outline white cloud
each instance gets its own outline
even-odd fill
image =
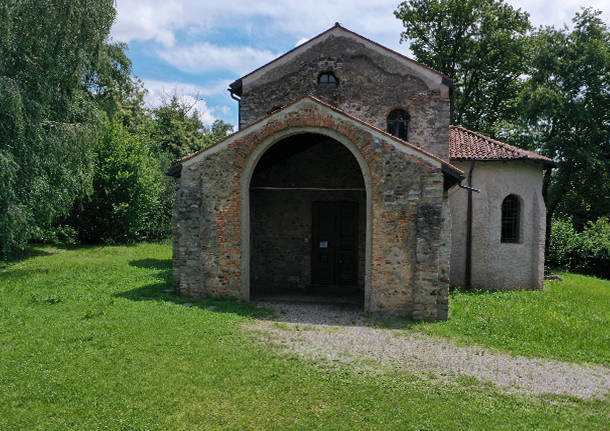
[[[229,115],[231,113],[231,109],[229,106],[223,105],[221,106],[215,106],[214,109],[216,112],[220,112],[225,115]]]
[[[186,12],[182,2],[174,0],[161,0],[149,1],[127,0],[117,0],[116,6],[118,11],[118,18],[112,29],[112,35],[114,39],[129,42],[133,40],[149,40],[153,39],[162,43],[170,41],[174,38],[173,30],[180,28],[184,25],[184,21],[183,17]],[[188,3],[184,3],[188,11]]]
[[[224,114],[231,111],[229,107],[212,108],[208,107],[206,101],[201,97],[220,93],[228,86],[223,82],[211,87],[203,87],[191,84],[172,81],[163,81],[143,79],[144,85],[148,92],[144,100],[148,106],[155,107],[167,100],[175,94],[181,102],[196,109],[203,124],[207,126],[211,125],[218,117],[214,114],[218,111]]]
[[[189,106],[193,106],[193,109],[197,111],[202,122],[206,126],[210,126],[217,118],[213,113],[211,109],[206,104],[205,100],[196,98],[192,96],[188,95],[184,95],[180,97],[181,101]]]
[[[300,39],[308,39],[332,26],[336,20],[354,31],[366,31],[366,35],[382,43],[390,42],[395,47],[398,43],[401,26],[400,22],[394,18],[393,13],[398,2],[394,0],[339,0],[325,4],[322,9],[317,1],[307,0],[296,2],[283,2],[267,0],[252,1],[236,0],[225,2],[190,0],[117,0],[118,18],[112,30],[113,39],[128,42],[135,40],[153,40],[167,44],[171,39],[169,33],[175,38],[175,31],[184,30],[187,34],[200,33],[216,28],[238,26],[249,30],[251,34],[272,36],[282,32],[293,36],[295,42]],[[263,19],[265,23],[264,28],[259,24]]]
[[[401,24],[393,15],[399,0],[337,0],[320,5],[317,0],[303,0],[295,2],[236,0],[227,2],[192,0],[117,0],[118,19],[113,28],[112,34],[115,39],[128,42],[132,40],[155,40],[168,45],[175,37],[175,31],[182,30],[190,32],[194,29],[201,31],[222,27],[240,26],[259,34],[277,34],[278,30],[294,36],[295,43],[299,39],[312,37],[331,26],[336,21],[340,21],[343,25],[392,48],[398,47],[399,34],[402,28]],[[563,0],[554,4],[546,0],[506,0],[511,4],[529,12],[535,25],[556,25],[569,24],[574,14],[582,5],[604,10],[604,18],[607,22],[610,17],[606,0]],[[264,28],[257,24],[262,17],[265,23]]]
[[[180,70],[193,73],[200,72],[225,70],[240,74],[244,74],[268,62],[277,56],[277,55],[267,50],[259,50],[246,46],[219,46],[205,42],[197,44],[167,49],[157,50],[157,54],[168,63]]]
[[[298,46],[308,41],[309,39],[310,38],[302,37],[303,38],[299,39],[295,45],[296,46]]]
[[[607,0],[563,0],[559,3],[553,3],[546,0],[507,0],[507,2],[513,6],[529,13],[532,24],[536,27],[543,25],[548,26],[562,27],[565,24],[571,27],[571,21],[576,12],[580,12],[581,7],[591,7],[603,11],[602,17],[607,23],[610,19],[610,9],[609,11]]]
[[[224,94],[228,88],[230,80],[220,80],[212,82],[208,85],[204,86],[193,84],[176,81],[165,81],[150,79],[141,79],[144,83],[145,88],[151,92],[156,92],[163,93],[161,92],[171,93],[176,89],[182,92],[198,96],[210,96]]]
[[[176,42],[175,38],[174,33],[170,31],[165,29],[161,29],[157,34],[155,37],[155,40],[163,45],[167,48],[172,47],[175,43]]]

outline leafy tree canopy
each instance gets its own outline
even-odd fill
[[[78,241],[89,243],[116,243],[165,238],[171,233],[171,216],[175,193],[174,179],[165,175],[170,164],[179,157],[212,144],[225,137],[233,127],[217,119],[210,128],[204,127],[197,112],[192,105],[181,101],[175,96],[167,100],[158,108],[147,109],[143,102],[144,90],[140,82],[134,81],[134,89],[126,100],[119,99],[118,107],[112,119],[107,122],[103,135],[94,145],[94,172],[92,193],[76,201],[70,217],[60,220],[58,228],[51,229],[50,234],[56,233],[65,227],[75,230]],[[45,235],[42,240],[55,235]]]
[[[547,198],[547,211],[549,220],[557,210],[562,216],[571,216],[578,227],[583,227],[588,220],[594,220],[610,213],[610,34],[607,26],[600,18],[601,12],[585,8],[573,18],[573,29],[541,28],[532,35],[532,52],[527,71],[528,78],[519,97],[522,133],[531,148],[540,148],[542,153],[557,160],[558,168],[546,176]]]
[[[557,169],[545,173],[544,191],[547,208],[547,239],[550,235],[551,218],[556,214],[570,218],[580,228],[610,212],[610,39],[607,26],[600,18],[601,12],[586,8],[574,16],[572,29],[547,27],[532,31],[527,13],[515,9],[500,0],[409,0],[400,4],[395,13],[405,27],[401,40],[411,42],[411,49],[419,61],[453,78],[455,85],[453,121],[522,147],[539,152],[557,161]]]
[[[410,47],[417,60],[452,78],[454,82],[454,122],[495,137],[498,119],[513,118],[516,114],[515,99],[520,87],[520,77],[523,73],[527,51],[525,42],[530,25],[528,14],[512,7],[501,0],[408,0],[400,4],[395,12],[395,16],[402,21],[405,29],[401,36],[401,41],[411,41]]]
[[[0,3],[0,118],[0,163],[2,170],[0,197],[0,255],[23,246],[33,231],[70,210],[73,200],[90,189],[92,170],[90,146],[102,124],[103,116],[89,90],[92,83],[109,83],[98,78],[108,75],[99,67],[100,73],[92,73],[93,69],[103,63],[104,53],[112,49],[105,43],[115,16],[112,0],[8,0]]]
[[[233,126],[217,119],[209,129],[205,127],[200,118],[200,114],[195,107],[195,103],[182,102],[175,94],[159,106],[151,111],[154,121],[153,140],[157,142],[161,150],[170,154],[174,160],[178,159],[188,154],[206,147],[222,139],[233,130]]]
[[[93,178],[93,193],[76,202],[74,213],[69,223],[77,229],[79,240],[90,243],[94,242],[115,243],[128,242],[143,239],[150,213],[158,207],[162,186],[161,179],[162,175],[156,156],[150,152],[150,146],[145,136],[129,133],[119,121],[108,121],[100,138],[94,145],[95,168]]]

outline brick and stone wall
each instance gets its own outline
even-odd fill
[[[449,146],[450,103],[448,87],[442,85],[431,89],[424,80],[401,62],[380,49],[372,49],[359,39],[345,36],[331,36],[309,48],[299,55],[263,73],[256,74],[256,78],[244,80],[240,106],[240,128],[245,127],[266,116],[272,109],[288,104],[302,96],[312,95],[362,120],[383,130],[387,129],[386,118],[394,108],[404,108],[410,115],[408,138],[410,142],[446,160],[449,158]],[[333,72],[339,80],[338,89],[318,88],[318,77],[321,72]]]
[[[183,163],[175,211],[174,275],[177,289],[181,295],[200,297],[207,295],[225,295],[249,297],[249,291],[243,292],[242,256],[251,255],[242,249],[242,236],[251,234],[242,230],[242,193],[249,188],[246,167],[257,147],[271,144],[275,138],[295,131],[328,135],[356,151],[368,188],[367,227],[370,237],[370,274],[365,275],[365,307],[368,311],[387,313],[407,313],[417,318],[429,320],[445,319],[447,315],[447,279],[448,257],[446,251],[449,235],[446,206],[440,162],[365,126],[310,99],[305,99],[234,135],[218,145]],[[243,262],[249,271],[250,259]]]
[[[450,234],[444,216],[443,178],[441,172],[402,155],[395,148],[383,145],[376,153],[378,162],[374,165],[373,182],[376,186],[373,208],[373,260],[371,301],[373,310],[402,309],[416,318],[428,320],[445,319],[447,315],[448,280],[443,278],[443,271],[448,265],[448,257],[440,247]]]

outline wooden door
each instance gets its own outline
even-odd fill
[[[356,202],[338,201],[340,202],[314,202],[312,208],[312,285],[320,285],[356,286],[357,282],[358,268],[358,207]]]

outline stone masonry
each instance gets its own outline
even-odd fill
[[[250,256],[250,250],[242,250],[244,235],[252,235],[243,231],[242,212],[244,199],[250,199],[249,183],[252,172],[246,171],[258,146],[269,146],[288,133],[313,133],[334,138],[349,145],[364,165],[363,175],[368,188],[367,230],[370,234],[368,272],[365,276],[365,309],[372,312],[409,314],[418,319],[433,320],[447,319],[448,276],[450,237],[450,225],[441,167],[444,163],[437,158],[398,140],[312,98],[304,98],[233,135],[218,145],[201,152],[182,162],[182,170],[177,182],[177,197],[174,212],[174,284],[179,294],[192,297],[204,297],[208,295],[240,296],[249,300],[250,262],[242,262],[242,256]],[[241,274],[245,266],[249,274]]]
[[[366,41],[339,27],[322,40],[302,52],[297,49],[294,55],[277,67],[264,68],[253,76],[244,77],[240,105],[240,128],[245,127],[264,117],[274,109],[284,106],[301,97],[309,94],[385,131],[387,115],[395,108],[404,108],[410,116],[408,135],[409,142],[432,153],[445,160],[449,158],[448,136],[450,121],[450,109],[449,86],[443,83],[432,85],[421,76],[406,67],[402,59],[391,56],[383,49],[373,46]],[[319,88],[317,81],[320,72],[333,72],[340,82],[336,89]]]

